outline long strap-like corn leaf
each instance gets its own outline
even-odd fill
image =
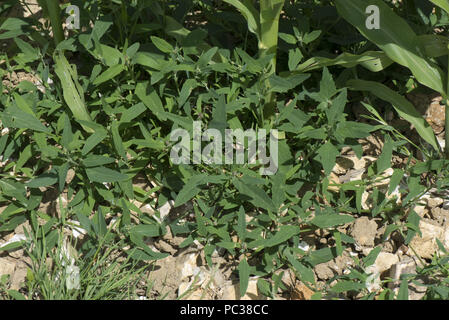
[[[393,12],[390,7],[381,0],[336,0],[335,2],[339,13],[342,17],[354,26],[369,40],[379,47],[394,61],[408,68],[420,83],[445,95],[445,81],[446,76],[438,66],[425,56],[424,51],[420,45],[418,38],[407,22]],[[380,29],[367,29],[366,24],[367,15],[366,8],[371,5],[376,5],[379,9]]]

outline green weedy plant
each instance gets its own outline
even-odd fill
[[[261,0],[259,11],[255,8],[252,0],[223,0],[226,2],[234,6],[240,11],[247,21],[249,30],[257,36],[258,41],[259,57],[262,58],[267,56],[271,56],[267,77],[268,76],[276,73],[276,55],[278,40],[279,19],[285,0]],[[275,95],[273,92],[269,92],[265,98],[266,98],[264,109],[264,119],[271,120],[275,112]],[[267,84],[269,87],[269,83],[267,80]]]
[[[446,103],[446,110],[445,157],[449,160],[449,111],[449,88],[447,82],[447,75],[449,70],[444,71],[444,66],[439,65],[434,58],[448,54],[447,38],[436,35],[417,36],[404,19],[395,14],[387,4],[380,0],[336,0],[335,4],[340,15],[351,24],[357,28],[362,35],[375,44],[393,61],[409,69],[418,82],[440,93]],[[421,137],[435,148],[435,150],[440,150],[437,140],[430,126],[406,99],[384,85],[372,81],[356,80],[350,80],[347,85],[354,90],[368,91],[382,99],[390,102],[401,116],[414,125]],[[370,4],[379,7],[380,21],[380,29],[367,29],[366,24],[366,17],[365,10]],[[429,0],[433,3],[449,13],[449,0]]]
[[[84,92],[78,81],[76,69],[72,69],[72,68],[64,55],[64,50],[56,50],[53,57],[55,64],[55,71],[62,84],[64,99],[69,107],[73,115],[76,120],[90,121],[92,120],[88,112],[84,102]],[[52,29],[54,42],[56,47],[64,40],[64,34],[62,26],[60,5],[59,1],[51,0],[39,0],[38,3],[42,8],[44,13],[50,21]],[[92,129],[83,125],[83,127],[86,132],[93,133]]]

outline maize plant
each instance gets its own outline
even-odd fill
[[[285,0],[260,0],[259,9],[258,11],[254,5],[254,1],[250,0],[223,0],[237,8],[247,21],[249,31],[255,34],[258,40],[259,57],[263,57],[268,55],[272,55],[272,57],[269,64],[268,75],[276,73],[276,55],[278,40],[279,19]],[[275,111],[275,96],[273,93],[269,93],[265,98],[265,103],[263,115],[265,120],[271,121]]]
[[[391,63],[395,62],[409,69],[417,81],[425,86],[438,92],[443,98],[446,104],[445,113],[445,146],[444,155],[449,160],[449,103],[448,68],[439,64],[434,58],[448,55],[448,39],[442,36],[434,34],[428,35],[417,35],[404,19],[395,14],[383,0],[336,0],[335,4],[340,15],[347,21],[358,29],[361,34],[380,48],[385,54]],[[432,129],[425,120],[406,99],[385,86],[371,81],[352,80],[347,83],[353,89],[358,90],[369,91],[383,100],[391,102],[400,115],[414,125],[421,137],[439,151],[439,145]],[[366,16],[367,7],[374,5],[379,9],[379,28],[368,29],[366,25],[367,14]],[[449,13],[449,0],[429,0],[434,4]]]
[[[61,13],[59,0],[38,0],[38,4],[42,7],[44,14],[49,18],[52,29],[53,35],[54,40],[56,45],[60,43],[60,42],[64,40],[64,35],[62,27],[61,17]]]

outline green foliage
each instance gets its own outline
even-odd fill
[[[180,248],[198,242],[203,245],[206,262],[212,267],[212,253],[219,252],[235,262],[242,297],[252,276],[259,276],[257,286],[264,295],[273,298],[286,289],[280,274],[289,267],[302,282],[317,292],[314,297],[359,293],[368,300],[375,297],[366,287],[366,268],[373,264],[381,248],[376,247],[346,275],[328,280],[324,289],[317,284],[313,267],[341,256],[346,249],[354,246],[354,240],[342,231],[360,215],[376,216],[386,227],[384,239],[397,232],[409,243],[419,231],[419,218],[411,209],[432,184],[422,178],[432,179],[440,191],[448,187],[447,163],[385,121],[385,109],[377,98],[391,105],[433,149],[440,150],[431,127],[403,95],[416,81],[445,95],[446,82],[441,60],[447,53],[447,38],[414,30],[436,25],[446,26],[443,17],[421,16],[410,26],[383,1],[374,1],[385,15],[381,32],[365,30],[364,1],[322,1],[225,1],[217,6],[213,1],[97,1],[72,1],[80,5],[82,29],[69,31],[67,39],[60,31],[60,8],[55,0],[48,9],[54,42],[47,27],[30,18],[6,17],[10,4],[0,4],[0,39],[12,43],[0,56],[0,76],[25,70],[40,79],[35,83],[23,81],[17,86],[0,85],[0,117],[2,133],[0,137],[0,206],[0,232],[10,232],[28,220],[33,228],[27,241],[10,244],[4,251],[25,247],[34,262],[27,280],[28,293],[49,299],[111,299],[136,298],[121,289],[136,285],[135,279],[144,272],[139,263],[163,259],[169,254],[153,251],[146,240],[162,238],[168,232],[185,238]],[[170,132],[179,128],[193,135],[193,121],[200,121],[204,129],[278,129],[279,164],[275,175],[260,176],[261,163],[210,165],[199,163],[175,165],[170,161]],[[375,133],[384,138],[383,148],[377,160],[368,165],[361,180],[335,182],[331,173],[344,150],[351,150],[360,159],[364,151],[359,141]],[[73,219],[87,232],[85,243],[75,245],[82,277],[80,290],[67,290],[62,275],[65,266],[59,255],[63,249],[63,232]],[[428,299],[447,299],[447,258],[438,257],[418,272],[442,281],[428,287]],[[408,164],[395,168],[387,186],[389,196],[397,189],[403,198],[400,206],[377,187],[397,155],[408,158]],[[311,234],[325,232],[329,235],[325,243],[305,251],[301,243]],[[403,279],[397,296],[384,287],[380,298],[408,299],[407,284],[416,278]],[[3,288],[8,280],[0,280],[0,295],[21,300],[22,293]],[[58,199],[56,212],[46,212],[41,205],[48,196]],[[363,123],[352,111],[359,100],[369,113]],[[177,214],[164,216],[157,209],[173,201]],[[368,211],[362,207],[363,191],[372,189],[367,200],[373,205]],[[111,263],[107,255],[119,252],[124,264]],[[152,183],[145,190],[134,183],[142,177]],[[426,161],[416,161],[412,152],[421,151]],[[154,215],[142,211],[143,205],[155,210]],[[55,260],[51,268],[45,262],[46,256]],[[339,14],[357,28],[359,32],[339,18]],[[401,67],[410,68],[414,79]],[[433,1],[444,8],[445,1]]]

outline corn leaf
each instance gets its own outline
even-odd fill
[[[425,119],[422,116],[408,100],[394,91],[382,84],[374,81],[356,80],[350,80],[347,84],[351,90],[364,91],[368,91],[382,100],[390,102],[401,117],[412,124],[423,139],[435,148],[435,150],[439,150],[438,143],[432,129]]]
[[[443,9],[448,13],[449,13],[449,1],[447,0],[429,0],[433,3]]]
[[[337,9],[340,15],[359,30],[361,34],[371,41],[384,51],[392,60],[408,68],[420,83],[441,93],[444,93],[445,76],[441,69],[434,63],[425,57],[419,45],[418,39],[413,30],[402,18],[398,16],[381,0],[336,0]],[[380,19],[380,29],[367,29],[365,24],[367,16],[365,13],[366,7],[370,5],[375,5],[379,7]]]

